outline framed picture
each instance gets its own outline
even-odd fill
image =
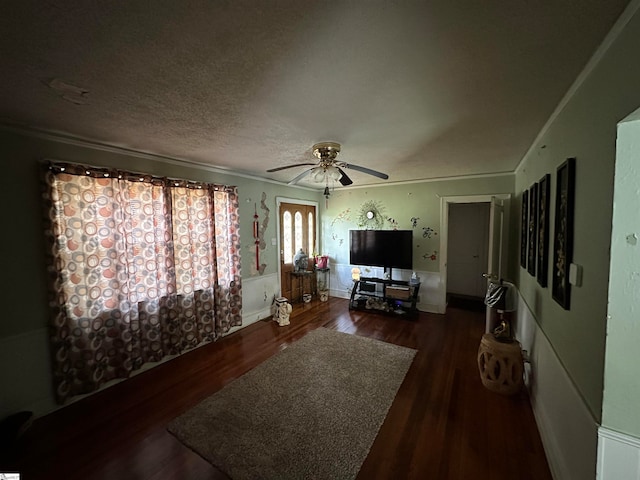
[[[548,271],[549,232],[549,211],[550,189],[550,174],[545,174],[538,183],[537,221],[538,225],[538,242],[537,265],[537,281],[543,287],[547,287]]]
[[[575,158],[569,158],[557,169],[554,231],[553,252],[552,298],[566,310],[570,310],[570,299],[569,268],[572,261],[573,235],[574,198],[575,178]]]
[[[520,263],[521,267],[526,268],[527,266],[527,259],[528,253],[527,249],[528,231],[528,191],[526,190],[522,192],[521,220],[521,239]]]
[[[529,188],[529,210],[528,233],[528,272],[535,277],[536,274],[536,265],[538,226],[537,221],[537,208],[538,184],[536,183]]]

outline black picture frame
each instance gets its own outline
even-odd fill
[[[527,268],[527,258],[528,254],[527,250],[528,240],[528,191],[526,190],[522,192],[521,220],[520,264],[522,268]]]
[[[552,298],[566,310],[570,310],[570,301],[571,287],[569,281],[569,267],[572,261],[573,243],[574,206],[575,174],[575,158],[568,158],[563,164],[558,167],[556,177],[556,191],[555,208],[553,254]]]
[[[537,204],[538,242],[537,267],[537,280],[541,287],[547,287],[548,279],[548,264],[549,242],[549,212],[550,190],[550,174],[546,174],[538,181],[538,200]]]
[[[538,184],[534,183],[529,190],[529,209],[528,232],[528,260],[527,262],[528,266],[527,270],[532,276],[536,276],[537,241],[538,232],[537,213]]]

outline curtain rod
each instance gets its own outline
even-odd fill
[[[42,163],[50,169],[61,171],[71,167],[77,170],[72,174],[80,174],[81,169],[85,171],[85,175],[98,177],[103,176],[106,178],[114,178],[114,176],[131,180],[135,178],[141,181],[153,181],[174,183],[174,186],[194,186],[211,185],[215,187],[224,189],[237,188],[237,186],[218,184],[212,182],[156,175],[142,172],[137,172],[119,168],[99,166],[76,162],[59,160],[50,158],[43,158]],[[93,173],[97,175],[90,175]]]

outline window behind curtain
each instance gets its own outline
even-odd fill
[[[216,339],[232,326],[241,324],[241,280],[237,188],[166,179],[131,173],[66,164],[52,164],[45,174],[46,233],[50,244],[49,268],[51,283],[52,337],[54,356],[54,375],[58,400],[62,403],[72,396],[93,391],[110,379],[126,377],[145,363],[180,353]]]

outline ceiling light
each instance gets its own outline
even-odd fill
[[[336,181],[340,180],[341,174],[337,167],[333,166],[331,166],[327,168],[327,174],[331,180]]]
[[[314,167],[311,171],[311,175],[314,181],[318,183],[322,182],[325,180],[326,174],[325,170],[321,167]]]

